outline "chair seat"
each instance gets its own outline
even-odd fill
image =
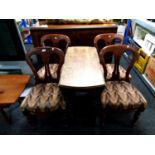
[[[57,74],[58,64],[49,64],[49,67],[52,78],[56,79],[57,78]],[[45,66],[44,66],[37,71],[39,72],[37,72],[40,79],[44,79],[45,77]]]
[[[65,102],[62,95],[60,90],[57,84],[55,83],[49,83],[45,84],[38,84],[34,86],[28,95],[23,101],[20,107],[22,111],[29,110],[27,111],[34,112],[39,111],[44,112],[48,110],[53,111],[59,109],[57,108],[65,109]]]
[[[114,64],[106,64],[107,70],[107,80],[110,80],[111,79],[114,68]],[[119,64],[120,78],[120,79],[124,79],[126,75],[126,70],[120,65]],[[130,73],[129,76],[130,81],[132,77]]]
[[[141,108],[145,108],[147,106],[147,102],[145,98],[143,96],[138,90],[138,89],[131,84],[125,81],[109,81],[106,83],[106,87],[101,94],[101,101],[103,108],[109,107],[108,106],[116,109],[120,108],[126,110]]]

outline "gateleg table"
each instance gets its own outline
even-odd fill
[[[100,105],[100,96],[101,92],[103,89],[105,84],[104,73],[102,65],[100,64],[99,57],[97,51],[95,47],[80,46],[76,46],[74,47],[69,47],[67,51],[65,56],[65,60],[61,70],[59,85],[64,95],[65,99],[67,103],[67,107],[70,119],[71,118],[72,119],[73,110],[72,107],[76,100],[76,93],[87,93],[89,97],[87,97],[91,100],[95,100],[97,109],[96,113],[98,116],[101,103]]]

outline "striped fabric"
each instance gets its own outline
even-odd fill
[[[103,108],[107,108],[105,107],[109,106],[116,109],[119,108],[126,110],[126,109],[131,110],[129,109],[145,108],[147,106],[147,102],[146,100],[140,92],[131,84],[125,81],[109,81],[106,83],[106,87],[104,91],[102,92],[101,97],[101,101]]]
[[[23,101],[20,108],[21,108],[22,111],[27,110],[33,112],[39,111],[44,112],[47,110],[53,111],[59,109],[57,108],[65,109],[65,102],[58,86],[56,83],[48,83],[46,84],[38,84],[33,87],[31,91],[28,95]]]

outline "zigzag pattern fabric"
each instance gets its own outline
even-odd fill
[[[109,81],[106,83],[106,87],[105,89],[102,93],[101,96],[101,100],[103,108],[105,108],[109,106],[116,109],[120,108],[126,110],[141,108],[145,108],[147,106],[147,102],[145,98],[143,96],[137,89],[136,87],[135,87],[131,84],[125,81]]]
[[[66,105],[60,90],[57,84],[55,83],[48,83],[46,84],[38,84],[33,87],[31,91],[28,95],[24,100],[21,105],[21,107],[20,107],[22,111],[27,110],[33,112],[39,111],[44,112],[48,110],[51,111],[58,110],[56,109],[61,108],[63,111],[66,107]]]

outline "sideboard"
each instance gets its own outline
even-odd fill
[[[40,39],[43,35],[52,33],[55,34],[64,34],[70,37],[71,41],[71,46],[93,46],[93,41],[95,36],[99,34],[106,33],[116,33],[117,31],[117,25],[115,24],[66,24],[62,25],[53,25],[39,26],[31,27],[30,30],[32,36],[32,40],[34,45],[34,47],[36,47],[40,46]]]

